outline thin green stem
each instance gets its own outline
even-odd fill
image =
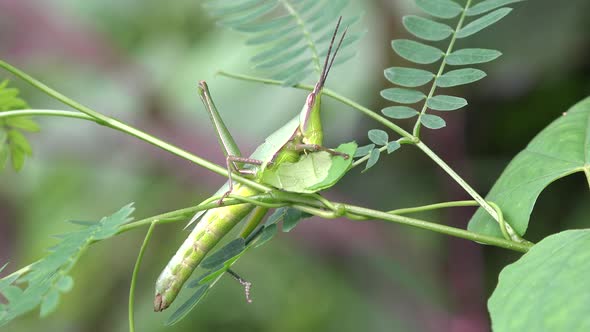
[[[0,67],[12,73],[43,92],[67,105],[72,107],[85,114],[95,119],[97,123],[123,132],[140,139],[173,154],[190,161],[200,166],[223,176],[228,176],[227,169],[195,155],[137,129],[126,124],[120,121],[97,112],[75,101],[56,91],[22,71],[5,62],[0,60]],[[238,175],[232,175],[232,178],[236,181],[244,184],[256,190],[263,192],[269,192],[271,188]],[[39,115],[55,115],[54,113],[48,114],[42,111]]]
[[[456,34],[461,28],[465,19],[467,10],[470,6],[472,0],[467,0],[464,10],[462,12],[446,51],[443,56],[441,64],[437,73],[432,83],[431,88],[425,100],[422,108],[414,126],[413,132],[413,136],[419,138],[421,125],[420,118],[426,113],[427,107],[427,101],[433,96],[437,86],[437,81],[439,77],[443,74],[444,69],[446,65],[446,58],[451,52],[454,46],[456,39]]]
[[[479,202],[472,200],[462,200],[460,201],[454,201],[444,202],[415,207],[397,209],[388,211],[387,213],[392,214],[400,215],[427,211],[445,208],[475,206],[479,206]]]
[[[436,232],[485,244],[492,245],[516,251],[526,252],[532,247],[532,243],[525,243],[512,241],[501,238],[474,233],[466,230],[439,224],[428,222],[423,220],[396,215],[361,207],[345,204],[344,207],[348,213],[367,218],[376,219],[412,226]]]
[[[447,164],[427,146],[422,142],[420,142],[415,145],[420,149],[427,155],[437,164],[452,178],[473,198],[478,202],[480,206],[486,210],[498,223],[500,221],[498,214],[494,208],[487,202],[464,180]],[[519,242],[524,241],[512,228],[509,224],[505,224],[506,230],[512,240]]]
[[[53,116],[70,118],[74,118],[86,120],[94,122],[100,122],[100,121],[86,114],[75,111],[54,110],[32,109],[27,109],[25,110],[17,110],[0,112],[0,118],[6,118],[28,116]]]
[[[134,307],[135,291],[137,278],[143,257],[147,246],[152,235],[154,229],[156,225],[156,221],[153,221],[150,225],[141,247],[133,270],[131,282],[129,290],[128,316],[129,322],[129,332],[135,332],[134,311]]]

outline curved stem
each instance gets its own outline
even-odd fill
[[[139,273],[140,266],[148,243],[151,238],[154,229],[157,221],[153,221],[150,225],[141,247],[133,270],[131,282],[129,290],[128,316],[129,324],[129,332],[135,332],[134,313],[134,303],[136,283],[137,277]]]
[[[388,211],[387,213],[392,214],[400,215],[433,210],[445,208],[458,207],[479,206],[478,202],[474,200],[463,200],[459,201],[453,201],[431,204],[422,206],[406,208],[397,209]]]
[[[97,123],[101,123],[97,119],[86,114],[75,111],[54,110],[34,109],[26,109],[24,110],[18,110],[6,111],[0,112],[0,118],[6,118],[26,116],[52,116],[81,119],[91,121]]]

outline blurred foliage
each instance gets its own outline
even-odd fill
[[[243,46],[243,37],[217,27],[200,7],[200,1],[186,0],[164,4],[156,0],[97,1],[52,0],[42,1],[0,1],[0,56],[67,95],[221,164],[223,159],[196,93],[196,81],[206,79],[229,127],[245,152],[249,152],[270,132],[299,110],[305,92],[215,78],[218,69],[247,73],[252,51]],[[485,302],[496,283],[499,270],[519,255],[400,226],[311,219],[266,246],[245,256],[236,269],[253,284],[254,304],[246,305],[240,285],[227,278],[207,297],[205,304],[173,330],[258,331],[415,331],[482,330],[489,325]],[[10,261],[4,275],[39,258],[46,248],[58,242],[49,236],[73,230],[64,220],[95,220],[129,202],[135,202],[137,218],[194,204],[216,188],[223,180],[123,135],[75,119],[38,119],[43,132],[30,137],[35,153],[19,175],[7,170],[0,175],[0,264]],[[590,92],[590,46],[585,32],[590,28],[586,15],[590,6],[587,0],[560,2],[538,0],[521,2],[505,20],[459,46],[501,49],[503,56],[493,63],[483,66],[489,77],[460,91],[470,102],[465,111],[444,116],[447,127],[434,133],[425,133],[425,141],[484,194],[509,161],[541,129]],[[36,312],[9,325],[10,331],[126,331],[127,325],[126,300],[131,271],[144,231],[128,233],[91,247],[72,272],[76,284],[56,313],[40,321]],[[354,172],[326,195],[383,209],[466,198],[429,160],[415,151],[403,149],[390,156],[383,155],[379,164],[362,176]],[[354,60],[333,72],[327,86],[375,110],[388,106],[377,93],[388,85],[381,74],[386,67],[408,65],[391,51],[390,39],[408,37],[401,25],[401,16],[414,12],[413,1],[377,0],[369,2],[353,1],[349,13],[367,12],[361,23],[369,29]],[[588,226],[587,187],[574,179],[563,179],[542,194],[531,217],[531,240],[535,240],[561,229]],[[137,328],[141,331],[165,331],[162,323],[168,315],[152,313],[153,284],[159,272],[186,235],[181,224],[158,227],[146,253],[137,290]],[[375,125],[336,102],[325,100],[328,146],[355,138],[361,145],[368,143],[365,133]],[[423,216],[429,219],[464,227],[474,209],[460,209]],[[32,107],[63,108],[57,103],[12,79]],[[378,199],[369,194],[374,187],[384,188]],[[564,205],[563,196],[573,197]]]

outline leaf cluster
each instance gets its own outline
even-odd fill
[[[26,268],[0,280],[0,294],[7,299],[8,303],[0,303],[0,326],[7,324],[11,320],[32,310],[40,305],[40,316],[44,317],[54,311],[58,306],[61,294],[70,291],[75,283],[69,273],[82,254],[92,242],[110,238],[116,234],[120,226],[131,220],[130,216],[134,209],[130,203],[113,214],[98,221],[72,221],[72,223],[82,226],[82,229],[57,236],[62,241],[48,250],[49,254]]]
[[[4,170],[10,156],[12,166],[15,171],[19,171],[23,167],[26,156],[31,156],[32,152],[32,147],[22,132],[38,132],[39,128],[38,124],[28,117],[13,117],[5,119],[0,119],[0,171]],[[15,88],[8,88],[8,80],[4,80],[0,85],[0,112],[23,109],[29,108],[28,104],[18,96],[20,92]]]
[[[250,60],[255,70],[272,79],[282,81],[284,85],[290,86],[298,83],[314,72],[320,74],[323,63],[322,59],[326,56],[333,31],[335,21],[348,4],[350,0],[243,0],[239,1],[219,0],[209,0],[202,5],[216,20],[217,24],[242,33],[248,36],[246,44],[257,48],[257,52]],[[353,46],[362,36],[364,32],[348,33],[341,47],[343,54],[336,59],[334,65],[341,64],[353,57],[355,53]],[[342,27],[349,27],[358,21],[362,15],[355,16],[344,19],[342,23]]]

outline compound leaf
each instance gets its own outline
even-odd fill
[[[403,24],[408,31],[417,37],[425,40],[432,41],[438,41],[443,40],[447,38],[453,33],[453,29],[447,25],[442,23],[436,22],[432,20],[413,15],[403,16]]]

